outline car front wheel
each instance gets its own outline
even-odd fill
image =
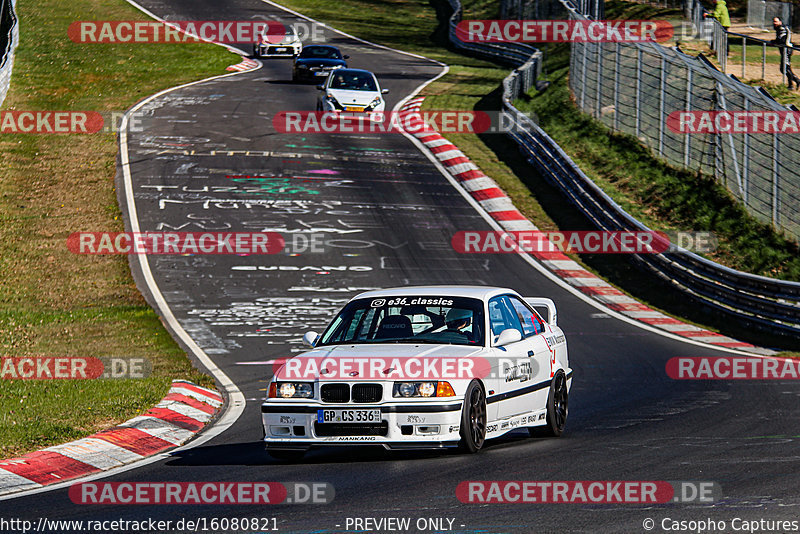
[[[487,420],[486,398],[482,388],[477,381],[473,381],[469,385],[466,392],[462,412],[460,433],[462,438],[459,444],[462,450],[466,452],[473,453],[481,449],[485,440]]]

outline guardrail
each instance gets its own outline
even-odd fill
[[[508,134],[543,176],[557,186],[600,230],[651,230],[620,207],[614,200],[602,191],[540,127],[512,105],[520,95],[534,87],[542,71],[543,54],[531,45],[513,45],[464,42],[460,39],[457,24],[461,20],[462,10],[460,0],[448,0],[454,12],[449,21],[449,36],[453,47],[517,67],[503,82],[503,111],[514,126]],[[636,262],[704,304],[727,315],[735,317],[751,327],[785,335],[800,335],[800,283],[783,281],[736,271],[679,248],[675,253],[632,255]],[[574,14],[577,8],[562,1],[566,9]],[[527,58],[520,57],[524,46],[530,53]]]
[[[0,0],[0,105],[2,105],[10,85],[11,74],[13,66],[14,52],[19,40],[17,18],[14,9],[14,0]]]

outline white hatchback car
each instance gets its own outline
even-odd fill
[[[299,458],[312,446],[372,444],[391,449],[441,448],[459,446],[470,453],[481,449],[486,439],[498,437],[518,428],[528,428],[532,434],[560,436],[565,427],[572,376],[564,333],[557,325],[556,306],[548,298],[524,298],[511,289],[468,286],[426,286],[379,290],[360,294],[347,303],[321,335],[308,331],[303,340],[314,349],[287,360],[272,378],[261,410],[265,445],[272,456],[285,459]],[[546,308],[548,318],[545,322],[535,308]]]
[[[335,71],[327,78],[324,84],[317,87],[322,93],[317,102],[317,111],[332,112],[342,111],[351,112],[383,112],[386,104],[382,96],[390,91],[381,88],[374,74],[368,71],[359,69],[342,68]]]

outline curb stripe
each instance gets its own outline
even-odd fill
[[[143,415],[132,418],[118,426],[80,439],[29,453],[17,458],[0,461],[0,496],[58,483],[129,464],[183,444],[203,428],[222,404],[222,397],[216,392],[185,381],[174,381],[169,391],[160,403]]]
[[[40,485],[46,485],[77,477],[99,471],[97,468],[52,451],[36,451],[19,458],[12,459],[12,463],[6,462],[2,467],[5,470],[25,478]],[[13,462],[21,459],[22,463],[13,463]]]
[[[132,452],[105,440],[90,437],[81,439],[62,445],[50,447],[43,450],[54,452],[96,468],[100,470],[105,470],[141,459],[141,455]]]
[[[97,438],[105,440],[111,443],[129,450],[143,457],[155,454],[173,446],[173,442],[158,438],[135,428],[117,428],[109,431],[102,432],[96,435]]]
[[[216,411],[214,407],[199,401],[194,398],[179,393],[173,392],[164,397],[163,401],[174,401],[183,403],[191,407],[207,414],[212,414]]]

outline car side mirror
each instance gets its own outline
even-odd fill
[[[382,95],[383,94],[385,94],[389,93],[389,89],[384,88],[384,89],[381,90]]]
[[[500,347],[514,343],[522,340],[522,335],[519,330],[514,328],[510,328],[502,331],[497,337],[495,341],[495,346]]]
[[[345,59],[345,60],[350,58],[350,56],[345,54],[344,56],[343,54],[343,59]]]
[[[314,347],[319,335],[316,331],[309,331],[304,334],[303,339],[303,343],[308,346],[312,348]]]
[[[324,86],[322,85],[318,85],[317,84],[316,89],[321,91],[324,90]]]

